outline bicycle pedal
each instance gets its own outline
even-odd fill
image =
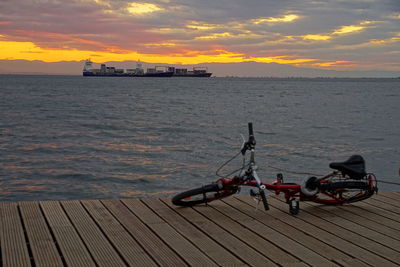
[[[253,189],[250,189],[250,195],[252,198],[256,203],[255,209],[258,210],[259,203],[261,202],[261,198],[259,193],[254,191]]]
[[[255,209],[257,212],[260,202],[262,202],[258,199],[252,198],[254,199],[256,203],[255,205]]]

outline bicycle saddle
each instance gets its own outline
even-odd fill
[[[350,158],[343,162],[336,162],[330,163],[329,167],[340,171],[344,174],[348,176],[352,179],[361,179],[366,175],[365,166],[365,162],[361,155],[352,155]]]

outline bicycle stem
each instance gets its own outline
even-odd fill
[[[250,152],[250,164],[256,165],[255,164],[255,150],[253,147]]]
[[[261,183],[260,179],[257,174],[255,170],[256,169],[255,160],[255,150],[253,147],[250,151],[250,163],[249,170],[251,170],[252,175],[255,179],[258,185],[259,187]]]
[[[256,181],[259,188],[260,188],[261,184],[261,180],[258,176],[255,170],[254,171],[253,169],[252,174]]]

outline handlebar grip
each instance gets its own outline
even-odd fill
[[[252,122],[249,122],[248,124],[249,136],[254,136],[253,127],[253,126]]]
[[[250,121],[248,124],[249,136],[249,140],[248,142],[250,146],[252,146],[253,149],[256,143],[254,135],[253,126],[253,125]]]

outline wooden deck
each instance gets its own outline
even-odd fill
[[[368,200],[350,205],[334,207],[302,202],[300,214],[296,216],[289,215],[287,204],[274,197],[268,197],[271,207],[270,211],[255,210],[253,200],[246,196],[236,196],[204,206],[192,208],[179,208],[171,206],[169,199],[145,199],[58,201],[0,203],[0,230],[1,266],[25,266],[173,266],[361,266],[397,266],[400,262],[400,193],[381,193]]]

